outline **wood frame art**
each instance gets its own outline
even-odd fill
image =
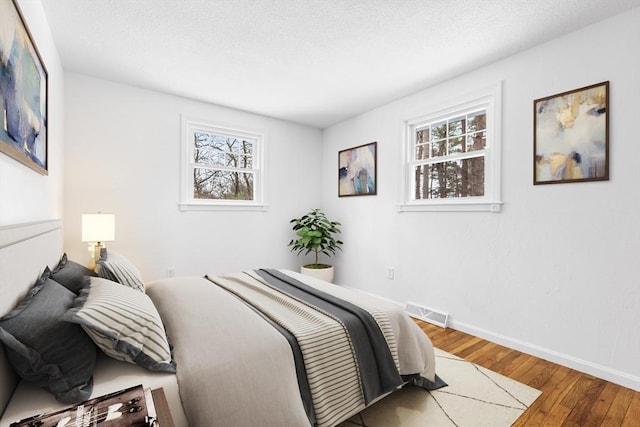
[[[533,179],[534,185],[576,182],[601,181],[609,180],[609,81],[600,83],[534,100],[534,150]]]
[[[20,10],[15,0],[0,0],[0,28],[4,28],[0,35],[0,151],[38,172],[43,175],[48,175],[48,140],[47,135],[48,99],[48,76],[47,71]]]
[[[377,142],[369,143],[343,150],[338,152],[338,193],[339,197],[373,195],[377,195]]]

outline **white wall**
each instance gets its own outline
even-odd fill
[[[640,219],[638,113],[640,62],[640,8],[632,11],[415,94],[325,130],[323,137],[323,205],[329,216],[344,223],[344,253],[336,257],[337,282],[361,288],[399,302],[410,301],[450,312],[455,327],[640,390]],[[393,205],[401,201],[401,121],[426,112],[423,106],[454,98],[503,80],[502,188],[505,205],[502,213],[398,213]],[[610,181],[536,186],[532,184],[533,100],[606,80],[610,80]],[[337,198],[337,151],[378,140],[378,196]],[[395,268],[395,280],[385,279],[387,266]]]
[[[451,312],[454,326],[640,390],[640,197],[638,192],[640,147],[636,138],[637,102],[640,97],[640,58],[635,53],[640,42],[640,10],[635,10],[385,106],[326,130],[323,136],[316,129],[73,74],[64,75],[38,0],[21,0],[21,6],[49,72],[49,176],[42,176],[0,153],[0,225],[60,217],[65,219],[65,247],[73,259],[88,259],[85,245],[80,242],[80,219],[82,212],[114,212],[117,216],[117,240],[108,246],[126,254],[139,266],[147,279],[163,277],[167,267],[176,267],[176,274],[198,274],[266,266],[294,268],[298,263],[285,246],[291,235],[287,220],[321,203],[331,218],[344,222],[345,251],[333,260],[338,267],[337,280],[400,302],[413,301]],[[503,213],[398,213],[394,206],[400,199],[401,153],[401,121],[420,113],[424,104],[440,98],[444,101],[503,79],[503,197],[505,204]],[[266,130],[269,138],[268,212],[180,212],[178,208],[180,113]],[[611,82],[611,178],[609,182],[532,186],[532,99],[606,80]],[[337,198],[337,150],[378,140],[378,196]],[[396,280],[386,280],[386,267],[396,268]],[[462,245],[467,249],[465,256],[453,257]],[[322,197],[315,190],[323,182]]]
[[[264,267],[296,268],[298,262],[286,246],[292,236],[288,221],[320,203],[321,131],[287,122],[75,74],[66,73],[65,216],[65,248],[73,259],[88,261],[87,247],[81,240],[81,214],[98,211],[116,213],[116,240],[106,246],[123,254],[138,266],[147,281],[167,276],[167,268],[174,267],[176,275],[199,275]],[[268,212],[183,212],[178,210],[180,173],[181,114],[223,125],[232,125],[265,132],[268,146],[266,158]]]
[[[58,218],[63,218],[63,173],[64,167],[63,156],[64,134],[64,74],[41,4],[36,0],[23,0],[19,3],[25,19],[48,72],[48,176],[43,176],[1,152],[0,155],[0,226],[4,225]]]

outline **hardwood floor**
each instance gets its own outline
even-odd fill
[[[433,342],[434,346],[542,391],[542,395],[531,406],[517,421],[513,426],[561,426],[580,427],[591,426],[640,427],[640,393],[603,380],[499,345],[452,329],[445,329],[417,320],[418,324]]]

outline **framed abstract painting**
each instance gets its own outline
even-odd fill
[[[609,81],[596,84],[535,100],[534,105],[534,185],[545,184],[609,180]]]
[[[19,9],[14,0],[0,0],[0,151],[38,172],[43,175],[48,175],[47,105],[47,71]]]
[[[377,142],[370,143],[339,151],[338,160],[339,183],[338,192],[339,197],[350,196],[377,195]]]

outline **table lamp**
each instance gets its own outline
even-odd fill
[[[82,241],[90,243],[88,249],[91,256],[91,260],[89,264],[89,268],[95,268],[95,263],[100,257],[100,251],[104,246],[104,242],[115,240],[115,214],[110,214],[97,213],[95,214],[82,214]]]

